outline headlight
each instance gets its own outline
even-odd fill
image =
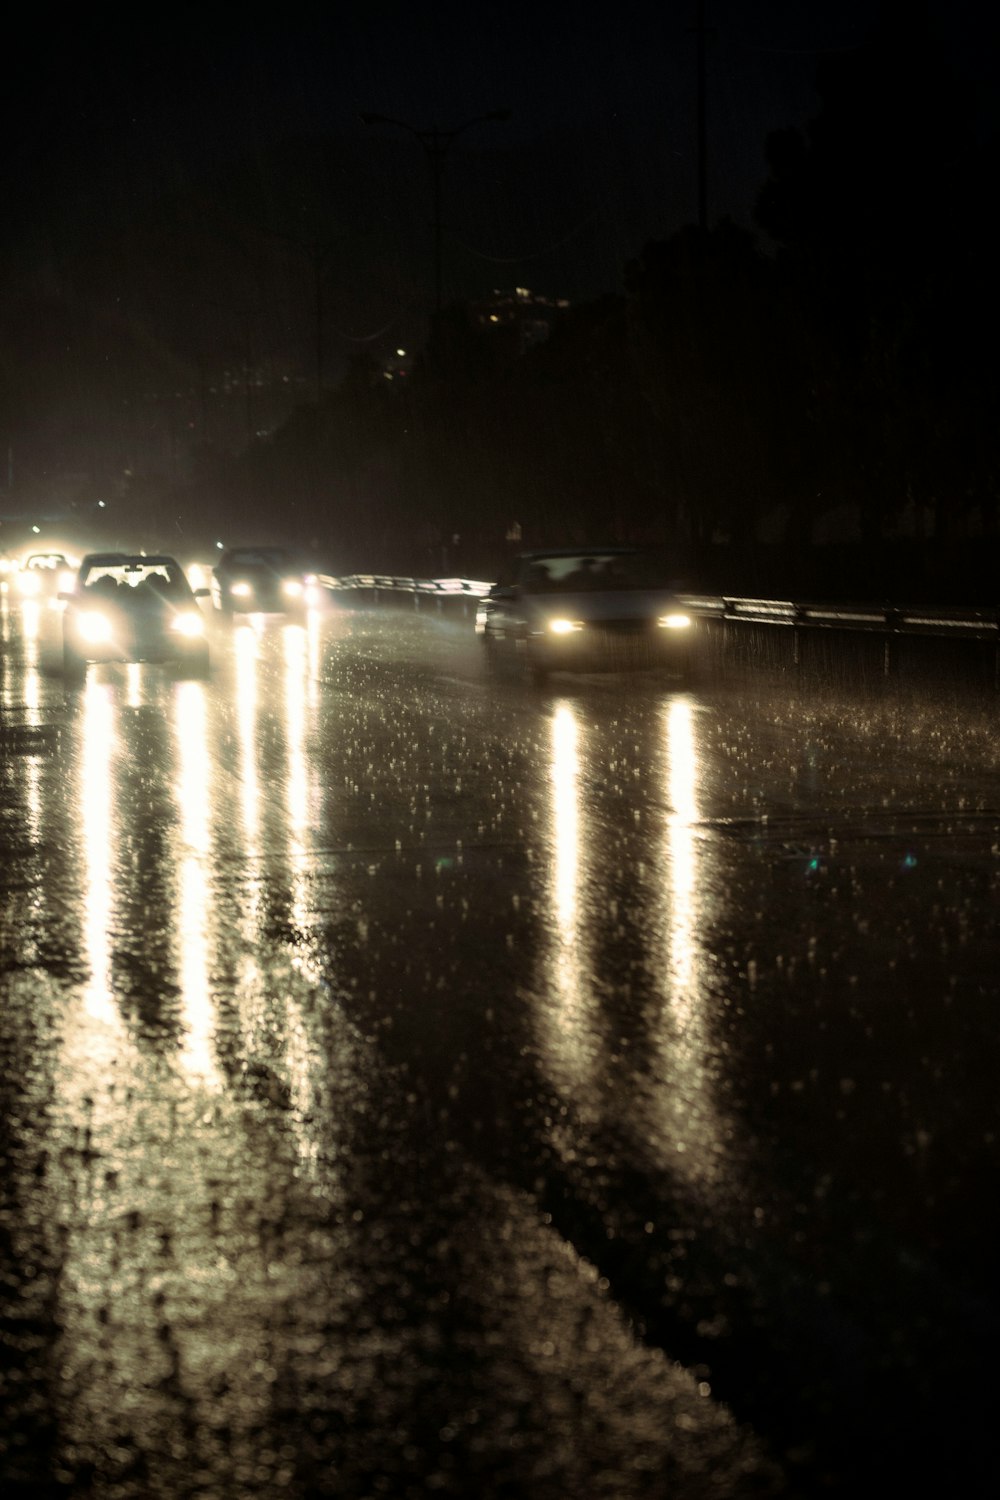
[[[282,583],[282,592],[291,597],[297,597],[301,595],[303,591],[303,585],[300,579],[285,579]]]
[[[233,595],[241,597],[247,597],[251,595],[252,591],[250,584],[246,582],[241,582],[233,583],[230,590]]]
[[[38,593],[40,589],[40,580],[37,574],[33,571],[29,571],[21,574],[18,579],[18,586],[21,593],[26,596],[32,596]]]
[[[57,587],[59,591],[66,592],[70,591],[73,587],[75,580],[75,574],[70,571],[64,571],[59,574]]]
[[[111,621],[108,616],[95,611],[80,613],[77,622],[79,631],[84,640],[90,643],[96,643],[110,639],[112,632]]]
[[[685,629],[689,627],[691,623],[690,617],[683,613],[675,612],[660,617],[657,623],[661,628],[674,629]]]
[[[305,596],[306,602],[310,605],[315,605],[319,603],[321,597],[319,588],[314,584],[309,584],[305,590]]]
[[[204,634],[204,622],[202,616],[195,609],[175,614],[171,621],[171,629],[187,637],[196,637]]]
[[[550,619],[547,623],[547,629],[551,632],[558,635],[565,635],[583,630],[583,623],[566,618],[557,617]]]

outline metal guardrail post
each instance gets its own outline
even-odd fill
[[[890,677],[897,664],[898,652],[898,635],[901,617],[897,610],[887,609],[885,613],[885,622],[886,634],[884,643],[883,662],[883,677]]]
[[[792,648],[793,664],[797,671],[801,669],[801,646],[800,623],[804,617],[804,609],[800,606],[796,606],[792,634]]]

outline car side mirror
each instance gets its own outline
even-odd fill
[[[210,597],[211,593],[210,587],[200,586],[193,590],[194,595],[196,598],[205,597]]]

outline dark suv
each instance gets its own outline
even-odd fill
[[[237,547],[223,552],[213,571],[212,595],[216,608],[226,613],[280,613],[301,618],[318,598],[317,578],[291,550],[277,547]]]
[[[537,679],[552,671],[588,671],[660,666],[686,679],[691,673],[691,619],[678,601],[660,554],[636,547],[601,546],[537,550],[519,556],[512,580],[494,586],[477,610],[476,631],[494,661],[506,657],[525,666]]]

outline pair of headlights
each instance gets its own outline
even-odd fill
[[[555,635],[566,636],[583,630],[587,627],[587,622],[561,617],[553,617],[547,623],[547,630]],[[658,618],[656,623],[659,628],[676,630],[689,628],[691,621],[689,615],[678,612],[671,612]]]
[[[80,635],[88,644],[97,644],[111,640],[113,633],[113,622],[109,616],[98,611],[85,611],[78,616],[77,624]],[[170,630],[186,638],[195,638],[204,635],[204,621],[197,609],[177,611],[172,617],[169,623]]]

